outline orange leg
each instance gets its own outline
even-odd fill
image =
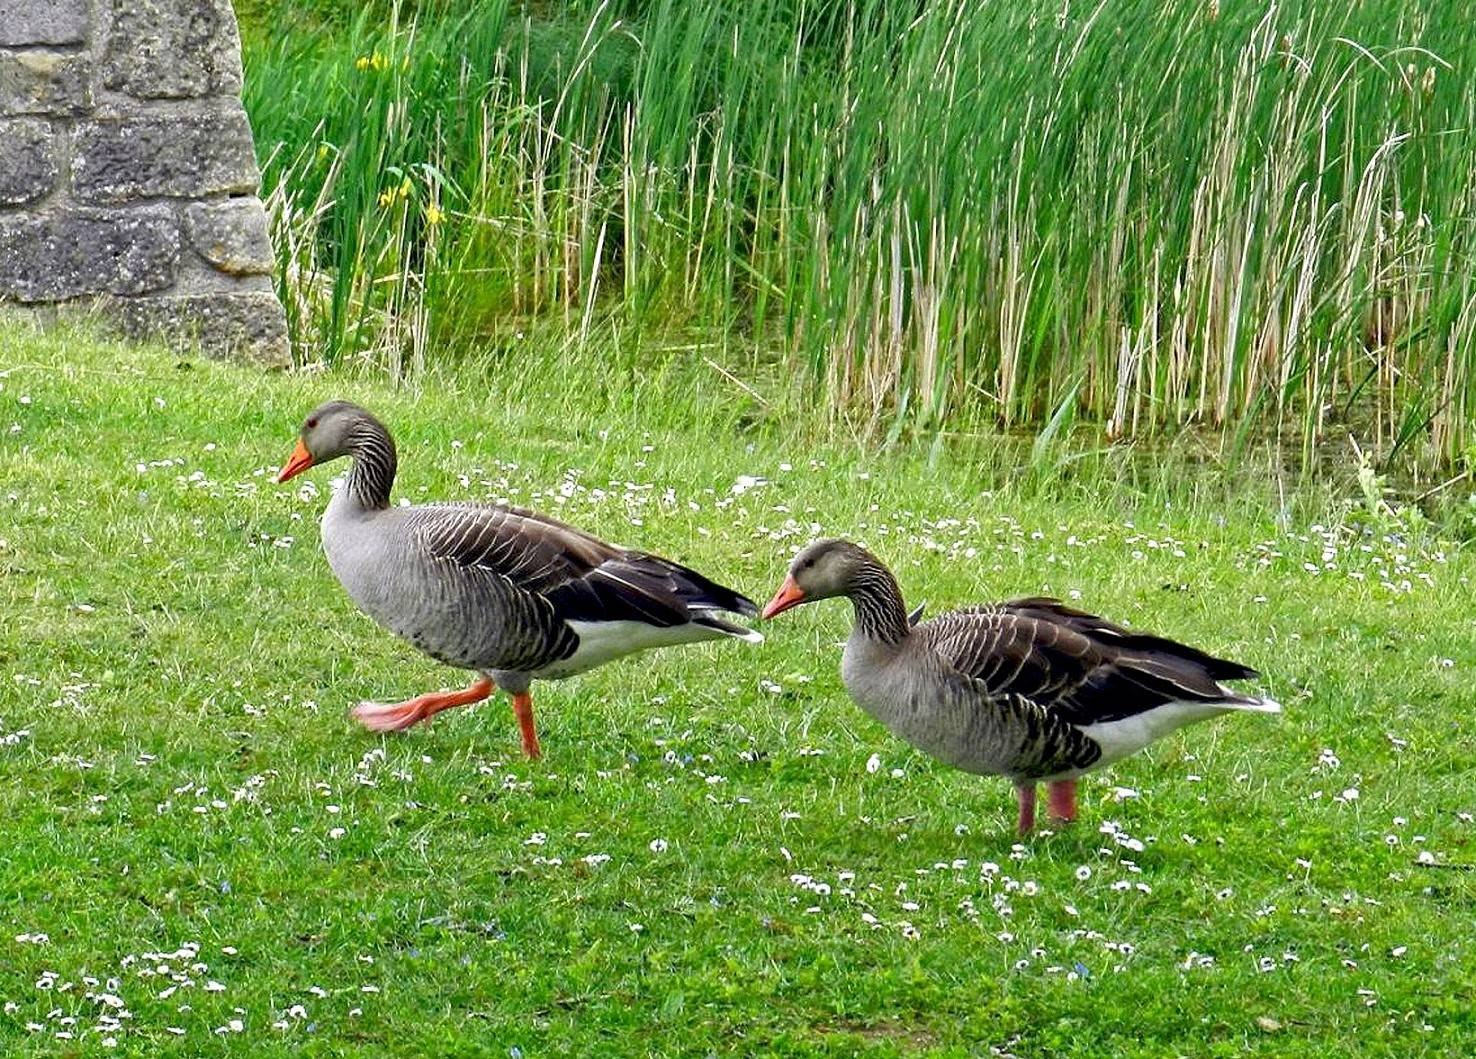
[[[1053,782],[1048,784],[1048,814],[1051,819],[1064,823],[1075,821],[1077,817],[1077,781],[1073,779]]]
[[[531,694],[527,692],[513,693],[512,700],[513,708],[521,730],[523,752],[529,759],[537,759],[541,757],[541,750],[537,736],[534,720]]]
[[[401,703],[383,704],[368,702],[361,703],[351,711],[353,716],[369,730],[379,732],[403,730],[431,717],[443,710],[484,700],[493,692],[494,686],[490,679],[483,677],[462,691],[426,693]]]
[[[1024,836],[1029,834],[1033,829],[1035,824],[1036,802],[1036,785],[1032,783],[1017,785],[1016,789],[1019,813],[1017,828],[1019,835]]]

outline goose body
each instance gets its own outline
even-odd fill
[[[613,545],[559,520],[511,506],[461,502],[401,507],[388,504],[397,458],[389,432],[367,411],[346,402],[329,402],[307,417],[295,453],[278,477],[284,481],[312,465],[346,454],[354,458],[349,474],[330,500],[322,521],[321,538],[331,569],[355,603],[374,620],[436,660],[479,673],[481,678],[464,692],[430,694],[392,705],[361,703],[354,715],[373,730],[406,728],[446,708],[485,698],[496,685],[512,693],[527,753],[538,756],[528,688],[533,680],[569,677],[628,654],[651,648],[730,637],[759,642],[757,633],[722,618],[722,611],[751,616],[758,612],[751,600],[672,560]]]
[[[883,564],[859,546],[843,541],[820,541],[801,552],[764,617],[814,599],[843,594],[852,600],[857,617],[842,657],[841,674],[846,689],[858,706],[898,737],[950,765],[972,773],[1007,777],[1018,789],[1021,832],[1033,828],[1036,783],[1049,784],[1052,815],[1068,820],[1075,816],[1074,781],[1083,774],[1122,759],[1185,725],[1235,711],[1280,712],[1275,701],[1233,691],[1222,682],[1254,678],[1256,671],[1166,638],[1133,632],[1052,599],[1033,598],[954,611],[915,625],[909,622],[896,581]]]

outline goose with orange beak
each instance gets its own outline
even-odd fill
[[[372,618],[434,659],[478,674],[464,690],[431,692],[395,704],[360,703],[352,714],[374,732],[405,729],[450,708],[482,701],[498,687],[510,692],[526,755],[541,756],[529,688],[533,680],[570,677],[625,655],[651,648],[727,638],[761,643],[761,635],[722,616],[726,613],[754,617],[758,610],[750,599],[673,560],[611,544],[568,524],[522,508],[464,501],[415,506],[391,506],[390,495],[397,468],[397,450],[387,429],[365,409],[345,401],[330,401],[311,412],[277,481],[285,482],[312,467],[346,456],[352,460],[347,478],[334,493],[322,520],[321,539],[330,567],[355,603]]]
[[[1257,671],[1163,637],[1132,631],[1048,598],[1029,598],[949,612],[919,625],[906,611],[899,585],[888,568],[866,549],[848,541],[828,538],[809,545],[797,555],[778,591],[761,613],[767,619],[803,604],[840,596],[851,600],[855,620],[842,657],[841,674],[847,691],[860,708],[898,737],[943,762],[972,773],[1007,777],[1016,787],[1019,834],[1029,833],[1035,827],[1037,784],[1046,783],[1048,816],[1059,822],[1075,820],[1077,778],[1123,758],[1187,724],[1232,712],[1280,713],[1275,700],[1236,692],[1221,682],[1256,678]]]

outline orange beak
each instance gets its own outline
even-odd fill
[[[774,597],[762,610],[761,615],[762,619],[769,619],[804,602],[806,598],[804,593],[795,582],[791,575],[787,575]]]
[[[280,483],[288,480],[310,467],[314,465],[314,459],[299,436],[290,458],[280,471],[276,480]]]

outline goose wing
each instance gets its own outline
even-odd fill
[[[1191,646],[1161,636],[1131,631],[1095,615],[1071,607],[1058,600],[1047,597],[1029,597],[1002,604],[999,609],[1011,614],[1039,619],[1080,633],[1102,644],[1118,648],[1127,653],[1156,655],[1173,658],[1202,667],[1215,680],[1253,679],[1260,675],[1256,670],[1235,662],[1218,658]]]
[[[429,556],[467,570],[499,578],[515,589],[544,599],[561,620],[594,622],[636,621],[659,627],[680,625],[709,610],[728,610],[751,615],[757,612],[751,601],[670,560],[621,548],[571,525],[530,510],[508,506],[477,504],[442,504],[412,509],[411,519],[420,544]]]
[[[1031,599],[947,614],[918,628],[934,652],[954,670],[974,681],[989,699],[1001,702],[1029,702],[1058,720],[1080,727],[1124,719],[1177,701],[1234,704],[1259,701],[1236,695],[1220,685],[1221,679],[1237,679],[1255,672],[1164,638],[1136,634],[1052,600]]]

